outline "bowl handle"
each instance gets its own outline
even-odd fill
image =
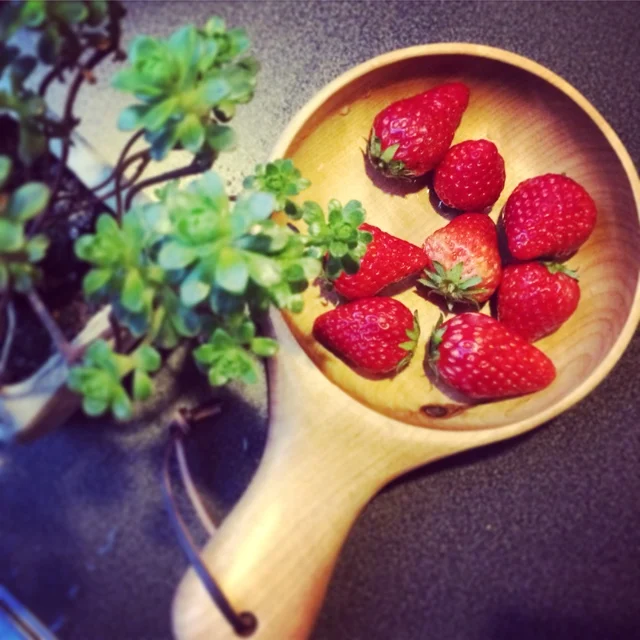
[[[305,425],[281,424],[272,425],[266,449],[258,470],[248,489],[201,554],[203,562],[236,612],[249,612],[257,618],[257,628],[247,637],[279,640],[305,638],[309,635],[319,610],[339,552],[357,516],[377,490],[405,467],[406,463],[384,455],[347,424],[324,426],[322,443],[310,435],[316,430]],[[179,640],[206,640],[239,637],[214,603],[194,571],[190,568],[177,590],[173,605],[173,630]]]

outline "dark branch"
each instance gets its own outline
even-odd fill
[[[165,172],[142,181],[130,188],[127,194],[125,205],[125,210],[129,209],[135,195],[145,188],[171,180],[201,173],[211,166],[211,162],[204,162],[197,155],[190,164],[181,168]]]
[[[139,160],[140,162],[133,175],[124,182],[120,187],[121,191],[125,190],[133,185],[140,177],[150,162],[150,157],[148,152],[141,152],[133,156],[127,161],[122,169],[122,175],[129,167],[129,166]],[[115,188],[104,195],[100,195],[101,200],[105,200],[114,196],[117,192]]]
[[[116,164],[110,174],[100,183],[92,188],[92,191],[96,192],[105,186],[114,179],[118,171],[122,169],[123,162],[127,154],[132,147],[140,138],[144,134],[144,130],[140,130],[131,137],[123,148],[117,161]],[[126,165],[129,162],[128,159]]]

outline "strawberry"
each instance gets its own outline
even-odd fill
[[[532,262],[507,266],[503,273],[503,277],[498,293],[497,311],[499,320],[529,341],[533,342],[556,331],[576,310],[580,297],[580,292],[576,272],[556,263]]]
[[[376,115],[368,143],[368,156],[373,165],[386,176],[412,179],[423,175],[434,168],[443,157],[450,145],[469,100],[469,90],[464,84],[457,82],[441,85],[418,95],[400,100],[389,105]]]
[[[344,272],[334,282],[335,288],[341,295],[349,299],[354,299],[373,296],[387,286],[403,279],[425,268],[429,261],[423,250],[419,247],[389,234],[374,226],[364,223],[358,229],[371,233],[373,240],[367,247],[366,252],[360,263],[360,267],[357,273],[350,275]]]
[[[436,169],[434,176],[434,189],[438,197],[446,206],[463,211],[481,211],[490,207],[498,200],[505,183],[505,163],[495,144],[486,139],[465,141],[450,148]]]
[[[486,215],[478,213],[466,213],[455,218],[446,226],[436,231],[424,241],[424,249],[430,261],[430,265],[425,272],[425,278],[418,281],[444,297],[450,309],[453,303],[462,302],[470,302],[477,306],[491,296],[500,283],[502,271],[496,228],[492,220]]]
[[[545,354],[497,320],[479,313],[466,313],[453,317],[443,324],[441,316],[432,333],[429,350],[429,362],[434,373],[452,387],[473,399],[497,399],[527,394],[543,389],[554,380],[556,373],[553,363]]]
[[[510,196],[505,206],[504,217],[504,226],[509,250],[514,257],[520,260],[529,260],[539,257],[563,258],[577,250],[587,239],[595,226],[597,214],[595,204],[583,187],[573,180],[563,175],[555,174],[547,174],[522,181]]]
[[[395,299],[383,297],[373,297],[361,299],[344,304],[319,316],[314,322],[313,333],[317,340],[361,371],[372,374],[385,374],[399,371],[408,364],[415,350],[420,332],[417,317],[404,305]]]

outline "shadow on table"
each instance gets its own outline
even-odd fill
[[[570,640],[635,640],[638,636],[638,620],[615,621],[602,618],[595,618],[573,617],[551,611],[537,612],[512,609],[495,615],[486,633],[487,640]]]

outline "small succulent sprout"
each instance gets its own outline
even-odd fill
[[[133,374],[131,384],[133,400],[141,401],[150,397],[153,391],[153,381],[150,374],[158,370],[161,363],[160,354],[148,344],[142,344],[132,353],[128,355],[116,353],[105,340],[97,340],[88,347],[82,363],[69,371],[68,384],[69,388],[82,396],[83,409],[87,415],[94,416],[102,415],[109,410],[118,421],[131,419],[133,408],[132,400],[124,385],[125,379]]]
[[[300,172],[294,165],[292,159],[278,159],[273,162],[256,166],[254,175],[245,178],[243,185],[246,189],[270,193],[275,197],[277,210],[285,211],[292,219],[298,219],[302,217],[302,210],[290,198],[297,195],[310,186],[310,181],[302,176]]]
[[[327,277],[331,280],[336,279],[343,271],[349,274],[357,273],[361,259],[365,254],[367,245],[372,241],[373,237],[369,232],[359,230],[359,226],[365,221],[365,212],[360,202],[354,200],[350,201],[343,207],[339,201],[331,200],[328,204],[328,220],[326,220],[322,208],[315,202],[305,202],[303,206],[303,220],[308,224],[309,240],[308,255],[319,258],[325,258],[325,269]]]
[[[114,77],[113,84],[118,89],[132,93],[140,102],[125,109],[121,114],[118,125],[123,130],[144,129],[146,139],[151,145],[151,156],[157,160],[163,159],[170,150],[179,146],[195,154],[215,154],[234,147],[235,137],[233,130],[224,123],[234,115],[236,105],[249,102],[253,96],[258,68],[256,60],[247,54],[250,44],[244,29],[226,29],[223,20],[212,18],[201,30],[192,25],[181,28],[165,40],[140,35],[132,41],[129,52],[130,66],[121,71]]]
[[[194,352],[195,362],[207,373],[209,381],[212,386],[221,386],[232,380],[240,380],[249,384],[254,383],[258,380],[259,370],[259,357],[269,357],[275,354],[278,346],[275,340],[268,338],[256,336],[256,328],[252,320],[240,314],[229,317],[223,326],[216,327],[212,332],[208,341],[197,348]]]
[[[15,290],[19,292],[28,292],[41,275],[36,264],[45,257],[49,242],[47,236],[40,234],[29,237],[25,229],[26,223],[42,212],[48,204],[50,193],[46,185],[38,182],[31,182],[21,186],[10,194],[0,193],[0,291]],[[11,160],[6,156],[0,156],[0,190],[8,180],[11,170]]]

